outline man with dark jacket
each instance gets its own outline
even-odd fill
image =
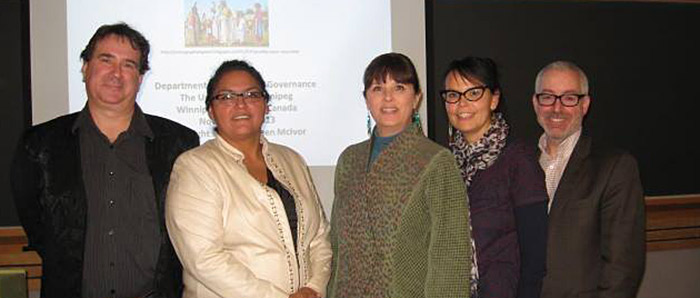
[[[645,217],[643,191],[636,161],[630,154],[620,150],[603,146],[582,132],[582,123],[591,103],[587,77],[581,69],[571,62],[557,61],[546,66],[539,73],[536,80],[535,94],[532,99],[538,122],[545,131],[539,142],[541,153],[539,162],[545,173],[547,191],[550,198],[547,256],[547,271],[542,288],[541,298],[593,297],[600,298],[635,298],[644,272],[645,262]]]
[[[180,297],[182,289],[182,268],[174,252],[164,225],[164,201],[172,165],[179,154],[198,145],[198,137],[195,132],[172,121],[143,113],[135,101],[144,74],[148,69],[149,43],[141,34],[124,23],[100,26],[81,54],[83,80],[86,86],[87,102],[82,111],[60,117],[29,129],[20,141],[12,166],[12,188],[19,216],[29,239],[29,244],[42,258],[42,297]]]

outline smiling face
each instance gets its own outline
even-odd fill
[[[268,107],[266,101],[262,99],[250,101],[238,99],[224,101],[214,100],[208,110],[210,118],[215,121],[218,133],[228,142],[231,144],[244,141],[258,141],[261,134],[261,129],[264,118],[268,111]],[[223,75],[214,89],[213,96],[225,92],[242,93],[248,91],[260,91],[262,90],[258,83],[248,72],[240,70],[234,70]]]
[[[500,91],[492,92],[486,87],[481,98],[475,101],[469,101],[462,96],[458,102],[454,103],[445,103],[446,112],[451,125],[463,134],[466,140],[470,143],[476,143],[488,130],[491,123],[491,115],[498,105],[500,95]],[[445,83],[445,89],[463,92],[471,88],[483,86],[483,83],[476,81],[473,82],[463,77],[456,72],[451,72],[446,76]]]
[[[404,130],[411,122],[414,111],[417,107],[420,100],[420,93],[416,93],[412,84],[402,83],[397,82],[388,75],[383,82],[374,80],[365,93],[366,104],[372,116],[376,123],[376,131],[377,135],[383,137],[395,135]]]
[[[88,98],[88,103],[92,109],[118,109],[133,106],[143,77],[139,72],[140,52],[132,47],[129,39],[114,35],[110,35],[97,42],[93,53],[89,60],[84,62],[81,70],[85,84]]]
[[[538,104],[534,94],[532,101],[537,117],[538,122],[544,130],[548,140],[559,143],[580,129],[581,129],[583,119],[588,110],[590,102],[589,96],[582,97],[577,105],[572,107],[563,106],[559,100],[555,101],[554,105],[548,106],[542,106]],[[540,88],[537,93],[544,92],[556,95],[571,94],[582,94],[586,92],[581,85],[581,80],[578,73],[572,70],[551,69],[543,73]]]

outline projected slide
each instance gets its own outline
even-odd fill
[[[334,165],[342,149],[367,137],[367,113],[361,92],[363,70],[372,58],[391,49],[390,0],[326,1],[283,0],[236,0],[167,0],[145,1],[82,0],[67,2],[69,111],[77,111],[83,108],[86,98],[84,86],[81,80],[79,54],[97,28],[105,23],[126,22],[144,34],[151,44],[151,70],[145,75],[137,101],[145,112],[175,120],[197,131],[203,142],[213,137],[213,125],[204,106],[207,81],[222,61],[233,59],[246,60],[255,66],[265,78],[271,96],[269,113],[263,126],[264,134],[271,141],[285,144],[299,151],[311,166]]]

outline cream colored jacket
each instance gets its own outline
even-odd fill
[[[166,222],[170,238],[184,267],[183,278],[185,286],[184,298],[195,297],[256,297],[287,297],[302,287],[310,287],[324,296],[330,272],[331,251],[328,238],[329,227],[306,165],[301,156],[289,148],[262,140],[265,162],[274,175],[295,198],[298,220],[298,247],[294,249],[291,232],[282,202],[276,192],[249,175],[243,163],[243,155],[219,136],[203,145],[182,154],[177,160],[172,171],[166,202]]]

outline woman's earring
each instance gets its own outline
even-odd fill
[[[448,139],[451,143],[454,139],[453,138],[453,126],[449,124],[448,125]]]
[[[417,125],[421,125],[421,122],[419,113],[416,111],[414,111],[412,118],[413,123]]]
[[[367,132],[368,136],[371,136],[371,118],[368,110],[367,119]]]

